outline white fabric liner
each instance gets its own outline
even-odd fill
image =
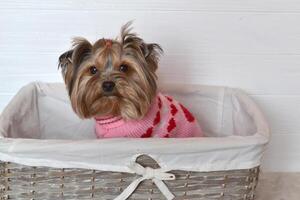
[[[139,155],[146,154],[154,158],[165,171],[172,170],[212,171],[253,168],[259,165],[265,146],[269,140],[270,133],[268,125],[263,115],[258,107],[249,97],[239,90],[223,87],[191,85],[165,85],[160,87],[163,92],[171,95],[185,105],[195,114],[207,137],[178,139],[174,138],[162,139],[158,138],[106,139],[95,139],[93,120],[81,120],[72,111],[64,84],[60,83],[46,83],[36,82],[23,87],[0,115],[0,160],[14,162],[21,164],[33,166],[42,166],[62,168],[81,168],[134,173],[129,166]]]

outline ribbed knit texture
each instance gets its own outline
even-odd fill
[[[150,108],[148,112],[144,118],[140,120],[134,120],[124,121],[121,117],[95,118],[96,122],[96,127],[95,127],[98,138],[110,138],[123,137],[138,138],[157,137],[166,138],[171,137],[175,138],[194,137],[199,137],[203,136],[201,129],[197,121],[193,115],[181,104],[175,100],[171,97],[158,93]]]

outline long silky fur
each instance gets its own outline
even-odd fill
[[[107,40],[101,38],[93,44],[83,38],[78,38],[74,39],[72,49],[61,55],[59,59],[59,66],[62,70],[63,75],[69,94],[73,110],[82,118],[89,118],[97,116],[121,116],[125,119],[142,119],[147,113],[157,92],[156,76],[155,72],[158,66],[159,57],[163,52],[161,47],[156,43],[147,44],[139,37],[135,33],[131,33],[131,21],[122,27],[120,35],[116,40],[111,40],[112,45],[107,47]],[[115,82],[115,90],[114,95],[108,96],[104,94],[101,87],[102,81],[111,80]],[[109,57],[113,60],[114,67],[113,71],[108,72],[103,68]],[[118,66],[124,62],[129,66],[131,72],[125,73],[118,71]],[[89,74],[89,68],[96,65],[98,73],[94,75]]]

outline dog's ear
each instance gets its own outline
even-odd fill
[[[150,43],[148,44],[144,42],[144,40],[137,36],[137,34],[131,32],[132,28],[131,29],[132,21],[130,21],[123,26],[122,25],[121,31],[120,38],[123,48],[127,48],[141,53],[144,57],[149,67],[154,72],[157,68],[160,55],[163,53],[163,50],[160,45],[159,45],[155,43]]]
[[[58,68],[61,68],[63,78],[64,78],[65,83],[67,86],[68,87],[73,72],[73,68],[72,55],[74,50],[73,49],[65,52],[59,56],[59,61]]]
[[[159,58],[163,52],[163,50],[160,45],[159,45],[155,43],[151,43],[149,44],[143,43],[141,46],[141,48],[143,52],[145,59],[148,64],[148,66],[152,68],[153,71],[156,71],[158,67]]]
[[[76,78],[78,70],[81,64],[86,58],[90,56],[91,52],[92,46],[85,38],[78,37],[73,39],[72,44],[73,49],[69,50],[62,54],[59,58],[59,68],[61,68],[63,77],[69,93],[69,95],[71,95],[73,88],[74,82]]]

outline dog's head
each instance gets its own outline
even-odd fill
[[[121,116],[125,119],[140,119],[147,113],[154,97],[157,89],[155,72],[158,66],[158,60],[162,50],[160,46],[154,43],[148,44],[135,34],[130,32],[130,22],[122,27],[120,37],[115,40],[107,39],[100,39],[93,44],[83,38],[75,38],[73,41],[73,48],[63,54],[59,58],[59,67],[61,67],[64,78],[73,108],[79,117],[84,118],[112,116]]]

